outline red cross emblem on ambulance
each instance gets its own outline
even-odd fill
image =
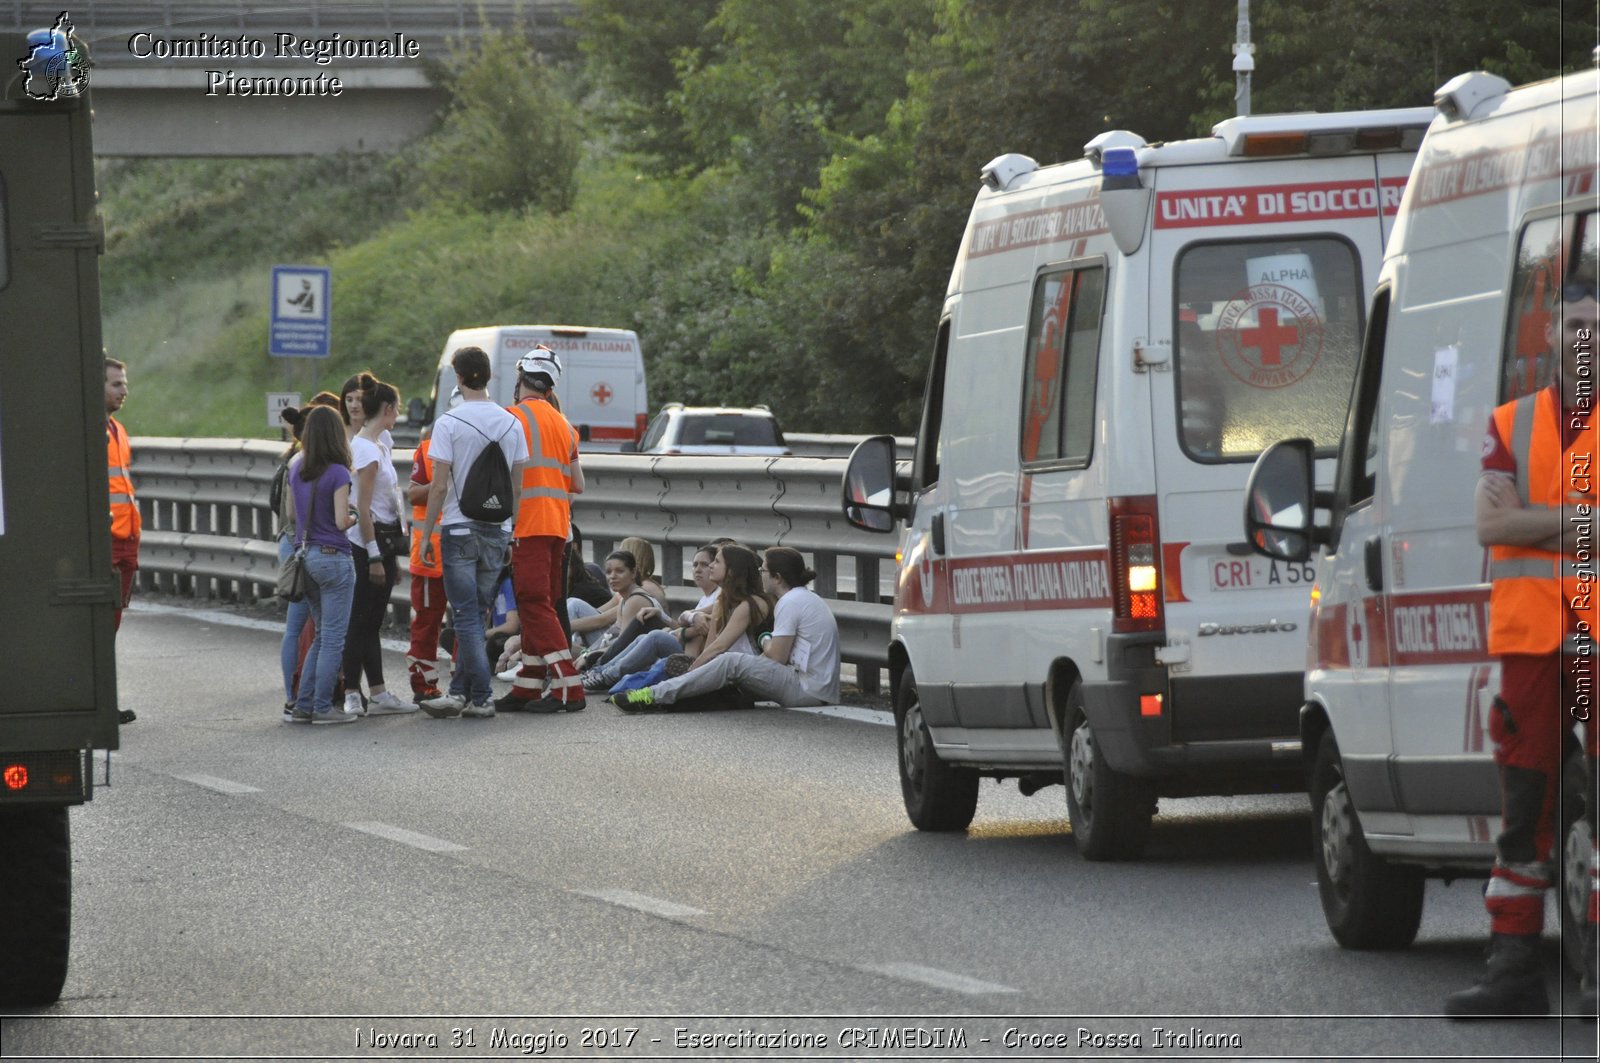
[[[603,382],[599,382],[592,387],[590,393],[592,399],[597,406],[603,406],[608,405],[614,393],[607,383]]]
[[[1300,292],[1285,285],[1267,283],[1253,286],[1231,299],[1218,315],[1215,333],[1220,361],[1235,378],[1254,388],[1273,389],[1291,386],[1311,372],[1321,355],[1325,328],[1315,306]]]

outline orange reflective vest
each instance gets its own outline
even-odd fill
[[[576,433],[561,413],[546,400],[527,399],[509,409],[523,425],[529,456],[523,468],[519,505],[513,530],[514,538],[545,536],[567,539],[570,526],[571,464],[577,460],[578,442]]]
[[[421,504],[414,504],[412,510],[412,525],[410,535],[410,555],[408,569],[411,575],[422,577],[443,577],[440,533],[436,530],[431,537],[436,564],[430,567],[423,563],[421,530],[426,519],[427,505],[425,501]],[[429,452],[431,439],[421,441],[415,451],[411,483],[416,484],[432,484],[433,466]]]
[[[142,527],[141,516],[135,499],[131,473],[131,446],[125,428],[108,414],[107,423],[107,451],[111,530],[112,537],[121,541],[139,538]]]
[[[1491,546],[1489,647],[1490,654],[1547,654],[1558,650],[1569,630],[1597,634],[1595,541],[1592,534],[1575,557],[1529,547],[1499,545]],[[1524,507],[1561,509],[1568,520],[1592,522],[1600,518],[1595,509],[1596,425],[1592,422],[1564,449],[1562,445],[1563,412],[1553,386],[1497,407],[1493,416],[1499,435],[1517,461],[1516,487]]]

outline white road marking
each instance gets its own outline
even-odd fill
[[[908,963],[893,963],[878,965],[866,965],[861,968],[866,971],[969,995],[1010,994],[1020,992],[1015,988],[921,965]]]
[[[346,827],[431,852],[446,852],[465,851],[468,847],[380,822],[365,821],[345,823]]]
[[[618,889],[574,890],[568,891],[620,906],[666,918],[683,918],[707,915],[703,910],[628,890]]]
[[[192,774],[188,775],[175,775],[174,778],[194,784],[223,794],[238,795],[262,792],[258,788],[224,779],[202,774]]]
[[[792,711],[834,717],[883,726],[895,726],[892,713],[881,710],[839,705],[836,706],[788,707]]]

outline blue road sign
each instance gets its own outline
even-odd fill
[[[330,353],[331,315],[331,270],[324,267],[278,265],[272,270],[271,319],[269,353],[274,356],[291,357],[326,358]]]

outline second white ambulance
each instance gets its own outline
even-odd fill
[[[1430,109],[1231,118],[1208,138],[1155,145],[1121,130],[1095,138],[1080,161],[1044,167],[1014,154],[988,164],[954,265],[933,352],[907,503],[893,496],[892,440],[881,436],[858,447],[845,478],[845,513],[860,526],[886,532],[906,517],[890,651],[903,793],[910,820],[921,830],[963,830],[973,819],[981,777],[1018,777],[1024,793],[1064,780],[1075,842],[1088,859],[1131,858],[1143,849],[1158,797],[1303,788],[1298,729],[1311,566],[1252,556],[1237,522],[1249,465],[1269,442],[1291,434],[1311,437],[1325,482],[1344,426],[1369,292]]]
[[[1473,499],[1493,408],[1550,383],[1562,323],[1556,320],[1562,290],[1591,299],[1600,273],[1600,186],[1597,177],[1600,77],[1593,71],[1515,89],[1487,72],[1463,74],[1437,91],[1437,115],[1419,153],[1378,284],[1333,492],[1313,492],[1306,440],[1289,440],[1263,454],[1251,483],[1250,537],[1286,565],[1313,556],[1319,570],[1300,732],[1309,768],[1319,883],[1325,915],[1335,937],[1348,947],[1403,947],[1418,933],[1426,878],[1487,875],[1499,830],[1500,792],[1488,729],[1500,671],[1488,652],[1488,557],[1476,536]],[[1584,764],[1577,736],[1567,733],[1558,855],[1566,950],[1576,962],[1588,896],[1593,844],[1583,812]],[[1329,514],[1314,524],[1313,505]]]
[[[517,377],[516,362],[540,343],[556,351],[563,361],[563,375],[556,388],[564,416],[578,430],[583,452],[617,452],[638,444],[649,418],[644,364],[638,337],[632,330],[560,325],[522,325],[518,326],[487,326],[457,330],[449,335],[439,359],[433,396],[425,422],[445,412],[455,379],[449,361],[457,349],[473,345],[482,349],[491,357],[490,399],[502,405],[511,406]]]

